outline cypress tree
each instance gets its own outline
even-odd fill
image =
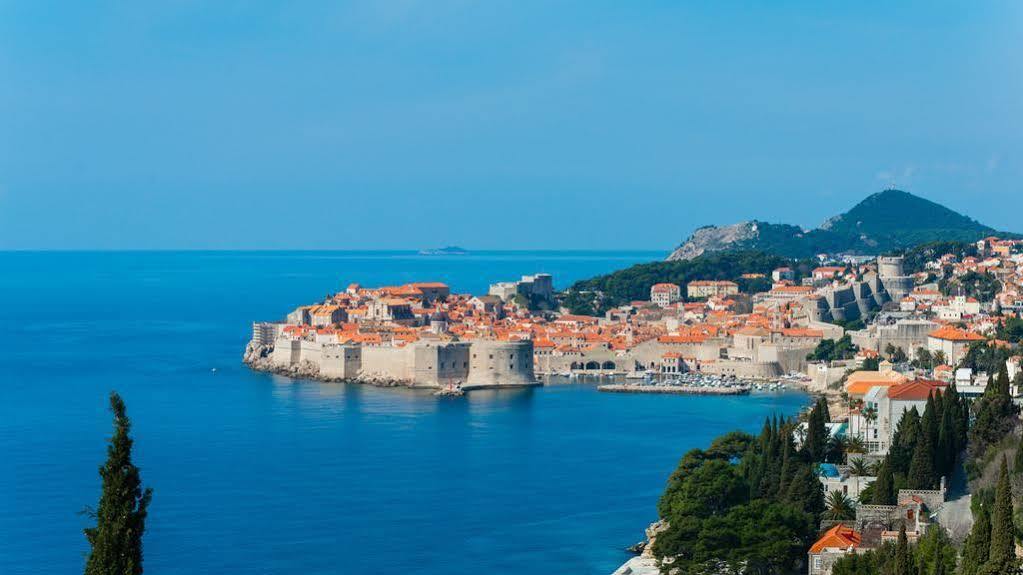
[[[913,564],[904,523],[900,529],[895,551],[895,556],[894,575],[913,575]]]
[[[807,421],[808,427],[806,439],[803,446],[803,451],[807,460],[811,462],[823,462],[827,447],[828,437],[829,435],[825,423],[824,414],[819,400],[817,404],[811,411]]]
[[[1009,397],[1009,393],[1010,381],[1008,375],[1006,362],[1001,362],[995,382],[994,393],[999,396]],[[985,390],[985,394],[991,390],[990,386]]]
[[[922,433],[916,445],[907,477],[909,489],[931,489],[935,483],[933,461],[934,456],[931,441],[928,433]]]
[[[891,505],[895,503],[895,493],[894,478],[888,456],[886,456],[878,470],[878,475],[873,485],[872,504],[877,505]]]
[[[934,399],[933,393],[929,393],[925,406],[924,412],[920,422],[922,431],[929,436],[932,445],[937,444],[938,427],[939,421],[937,417],[937,411]]]
[[[1015,474],[1023,474],[1023,439],[1022,437],[1017,446],[1017,449],[1015,454],[1014,469]]]
[[[947,407],[943,410],[941,422],[939,426],[938,443],[936,448],[937,462],[937,472],[939,476],[949,476],[957,458],[957,451],[955,445],[955,429],[956,425],[954,421],[953,408]]]
[[[826,400],[822,396],[817,403],[821,413],[823,421],[826,423],[831,421],[830,412],[829,407]]]
[[[123,400],[116,392],[110,394],[110,406],[114,416],[114,435],[111,439],[107,451],[107,462],[98,470],[102,480],[102,492],[98,507],[95,511],[96,526],[84,530],[91,548],[85,568],[85,575],[137,575],[143,572],[142,540],[148,506],[153,492],[150,488],[142,489],[139,470],[131,461],[132,440],[129,435],[130,425]]]
[[[989,557],[984,569],[984,573],[1014,573],[1016,568],[1015,547],[1015,536],[1013,520],[1013,509],[1011,488],[1008,469],[1007,458],[1003,456],[999,474],[999,479],[996,487],[991,519],[991,540]]]
[[[784,499],[787,493],[788,483],[790,478],[793,473],[793,468],[795,457],[793,453],[792,440],[787,440],[783,442],[781,459],[782,463],[780,468],[779,479],[778,493],[776,494],[778,499]]]
[[[954,383],[949,386],[949,390],[946,393],[946,403],[951,406],[953,413],[953,419],[955,424],[954,445],[956,455],[966,447],[968,428],[968,416],[969,410],[966,398],[960,396]]]
[[[812,464],[800,464],[790,480],[784,500],[793,504],[816,517],[824,510],[825,504],[822,484],[814,473]]]
[[[944,558],[942,554],[942,548],[939,546],[935,546],[935,551],[933,575],[946,575],[946,572]]]
[[[990,535],[991,525],[988,511],[982,506],[974,518],[974,524],[971,531],[964,544],[962,552],[962,558],[960,571],[962,575],[978,575],[982,567],[987,563],[990,550]]]
[[[892,473],[903,474],[908,473],[909,468],[916,444],[921,433],[921,419],[915,406],[904,412],[897,426],[892,442],[888,458]]]

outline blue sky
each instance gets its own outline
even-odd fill
[[[329,249],[416,248],[454,244],[472,248],[671,248],[696,227],[753,218],[811,226],[892,184],[966,213],[991,226],[1018,231],[1023,192],[1023,4],[1012,2],[630,2],[477,2],[448,0],[376,2],[64,2],[0,0],[0,249],[301,248]]]

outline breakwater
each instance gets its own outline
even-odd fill
[[[707,387],[683,385],[665,385],[631,384],[614,384],[598,385],[597,390],[605,392],[661,394],[700,395],[745,395],[750,393],[750,387]]]

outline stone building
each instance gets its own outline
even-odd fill
[[[311,374],[323,379],[391,383],[416,387],[430,387],[460,386],[464,389],[537,385],[533,364],[533,346],[530,340],[514,341],[482,340],[460,341],[442,341],[420,340],[402,346],[388,345],[364,345],[357,343],[321,343],[302,337],[295,337],[282,333],[277,337],[269,354],[272,367],[283,371],[298,366],[306,366]]]
[[[657,283],[652,286],[650,290],[650,301],[660,307],[667,307],[682,300],[681,289],[678,285],[670,283]]]
[[[726,296],[738,294],[739,290],[738,285],[734,282],[724,280],[720,281],[714,280],[698,280],[687,283],[687,296],[690,298],[706,298],[714,296]]]

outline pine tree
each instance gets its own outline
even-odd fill
[[[107,450],[107,461],[99,470],[102,481],[102,493],[95,514],[97,525],[84,530],[91,548],[85,569],[85,575],[137,575],[143,572],[142,540],[148,508],[153,490],[142,488],[139,470],[131,461],[132,440],[129,435],[130,425],[123,400],[117,393],[110,393],[110,404],[114,417],[114,433]]]
[[[963,546],[961,566],[960,571],[961,575],[978,575],[981,569],[987,562],[990,550],[991,521],[986,509],[981,507],[974,517],[974,523],[972,529]]]
[[[985,565],[983,572],[993,574],[1014,573],[1016,568],[1015,547],[1015,533],[1013,521],[1013,509],[1011,488],[1008,469],[1007,458],[1003,456],[999,474],[999,479],[996,487],[991,519],[991,541],[988,561]]]

